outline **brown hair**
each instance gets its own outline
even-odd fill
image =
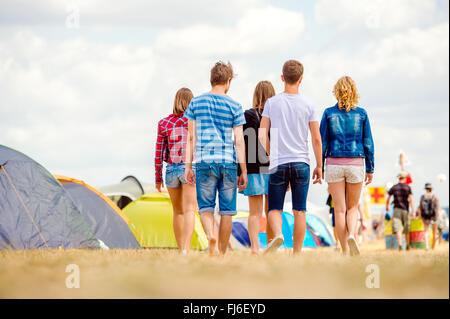
[[[269,81],[260,81],[257,85],[254,92],[253,99],[253,108],[257,109],[257,111],[261,114],[264,108],[265,102],[271,97],[275,95],[275,91],[273,86],[271,82]]]
[[[295,84],[300,78],[303,74],[304,69],[302,64],[299,61],[295,60],[289,60],[284,63],[283,68],[282,70],[284,79],[287,84]]]
[[[175,96],[173,107],[173,114],[178,115],[184,112],[187,108],[191,100],[194,96],[191,90],[187,88],[182,88],[177,91],[177,92]]]
[[[345,109],[348,113],[351,109],[355,109],[359,99],[359,95],[357,90],[356,85],[352,78],[348,76],[342,76],[337,82],[334,87],[333,92],[338,101],[338,105],[339,109],[343,110]]]
[[[226,65],[223,61],[218,61],[211,70],[210,82],[212,86],[224,84],[226,84],[228,80],[231,80],[234,76],[232,65],[231,65],[229,61]]]

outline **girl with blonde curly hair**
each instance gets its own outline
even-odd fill
[[[342,76],[335,85],[333,92],[337,100],[336,104],[324,111],[320,127],[325,175],[334,204],[335,219],[336,229],[344,254],[359,255],[359,249],[356,237],[358,214],[358,205],[364,180],[367,186],[373,180],[374,166],[374,145],[368,116],[366,111],[358,106],[359,96],[354,80],[348,76]]]

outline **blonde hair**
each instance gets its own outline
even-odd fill
[[[273,86],[271,82],[269,81],[260,81],[257,85],[254,92],[253,99],[253,108],[257,109],[257,111],[261,114],[264,108],[264,106],[267,100],[271,97],[275,95],[275,91]]]
[[[173,114],[178,115],[184,112],[187,108],[191,100],[194,96],[191,90],[187,88],[182,88],[177,91],[174,101],[173,108]]]
[[[348,113],[351,109],[355,109],[359,99],[359,95],[357,90],[356,85],[352,78],[348,76],[342,76],[337,82],[334,87],[333,92],[338,101],[339,109],[344,110]]]

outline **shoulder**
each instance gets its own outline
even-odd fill
[[[169,115],[165,117],[160,120],[159,119],[158,125],[161,126],[165,126],[165,124],[169,121],[172,116],[172,114]]]
[[[329,115],[338,110],[337,104],[334,105],[326,108],[325,109],[323,113],[325,115]]]
[[[356,112],[365,116],[368,116],[367,112],[364,108],[360,107],[357,107],[355,110]]]
[[[242,109],[242,105],[231,97],[227,95],[224,95],[220,97],[232,107],[235,109]]]

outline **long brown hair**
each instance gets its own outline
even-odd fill
[[[260,81],[257,85],[254,92],[253,99],[253,107],[257,110],[259,114],[262,114],[266,100],[275,95],[275,91],[273,86],[270,81]]]
[[[174,101],[173,108],[173,114],[178,115],[183,113],[187,108],[191,100],[194,96],[191,90],[187,88],[182,88],[177,91]]]

